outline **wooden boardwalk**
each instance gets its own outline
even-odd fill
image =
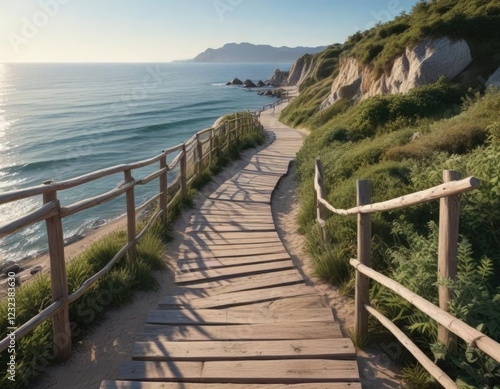
[[[156,310],[150,312],[143,333],[138,336],[131,361],[123,365],[117,381],[103,381],[101,389],[132,389],[279,388],[361,388],[354,346],[350,339],[343,338],[338,324],[334,319],[331,310],[314,288],[305,284],[277,234],[271,212],[271,195],[279,180],[288,170],[289,164],[302,144],[302,135],[278,122],[275,115],[267,110],[261,117],[267,131],[274,133],[275,139],[272,144],[255,155],[249,164],[218,188],[191,218],[181,246],[175,272],[176,284],[182,286],[182,294],[162,297]]]

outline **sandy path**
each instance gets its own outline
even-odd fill
[[[295,264],[300,270],[305,279],[307,284],[315,287],[321,295],[323,295],[333,311],[334,315],[339,322],[344,336],[348,337],[348,332],[354,325],[354,298],[340,295],[338,288],[322,281],[314,276],[311,261],[304,249],[306,242],[306,237],[297,233],[297,219],[300,209],[300,205],[297,198],[295,176],[295,167],[292,166],[288,175],[281,179],[277,188],[273,195],[272,204],[273,217],[280,237]],[[366,351],[358,350],[358,362],[361,380],[363,388],[403,388],[400,375],[394,365],[384,353],[374,349],[367,349]],[[398,352],[400,348],[399,344],[395,341],[378,345],[381,349],[391,353]]]

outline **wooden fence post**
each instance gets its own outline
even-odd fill
[[[127,220],[127,224],[128,242],[130,243],[134,241],[136,236],[136,220],[135,203],[135,199],[134,186],[126,191]],[[135,261],[136,257],[136,249],[135,245],[130,247],[128,253],[130,261]],[[134,181],[130,170],[125,170],[124,172],[125,182],[128,183]]]
[[[355,333],[362,339],[366,338],[368,331],[368,313],[364,307],[365,304],[369,304],[369,278],[357,271],[356,270],[355,287]],[[357,250],[358,260],[363,264],[367,266],[371,266],[371,214],[366,214],[358,213],[357,234]],[[357,180],[357,206],[365,205],[371,203],[371,182],[368,180]]]
[[[235,113],[235,119],[234,136],[233,141],[237,140],[237,132],[240,125],[241,118],[240,120],[238,117],[238,113]],[[231,140],[231,131],[230,129],[229,139]]]
[[[183,143],[182,152],[182,156],[180,162],[181,187],[181,196],[184,197],[187,195],[187,158],[186,147],[185,143]]]
[[[209,154],[209,166],[212,166],[213,157],[214,143],[214,130],[215,129],[211,128],[210,134],[209,149],[210,147]]]
[[[457,271],[457,259],[458,243],[460,202],[459,195],[445,197],[440,199],[439,234],[438,259],[438,274],[439,280],[448,279],[456,280]],[[438,341],[445,345],[450,353],[456,352],[457,343],[457,337],[444,326],[438,325]],[[445,285],[439,285],[439,305],[441,309],[447,312],[449,311],[449,304],[452,299],[452,291]],[[446,169],[443,173],[443,182],[458,181],[461,177],[459,172]]]
[[[168,171],[159,177],[160,203],[160,210],[162,211],[161,220],[164,225],[167,220],[167,203],[168,181]],[[165,154],[160,160],[160,169],[168,168],[167,162],[167,158]]]
[[[203,169],[202,170],[203,151],[203,146],[199,138],[199,134],[196,134],[196,138],[197,144],[196,148],[197,152],[197,173],[200,174]]]
[[[63,301],[63,308],[56,314],[52,317],[52,322],[54,341],[54,354],[57,360],[62,361],[68,360],[71,355],[71,333],[69,317],[69,304],[67,303],[68,293],[68,288],[64,248],[63,228],[61,218],[58,214],[46,220],[46,224],[50,261],[50,272],[51,284],[52,302],[59,301]],[[43,199],[44,204],[54,201],[57,202],[57,208],[60,209],[59,201],[55,190],[44,194]],[[43,184],[49,184],[52,182],[48,181]]]
[[[315,199],[317,215],[317,222],[320,229],[320,237],[323,248],[328,249],[329,247],[326,230],[326,220],[328,216],[328,212],[323,205],[319,202],[318,195],[315,190]],[[320,159],[318,156],[316,159],[316,167],[317,181],[319,185],[320,194],[322,198],[326,199],[326,191],[324,187],[324,182],[323,177],[324,177],[322,164]]]

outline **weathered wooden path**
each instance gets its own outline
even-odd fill
[[[266,129],[276,137],[273,143],[255,155],[249,164],[219,187],[191,218],[180,252],[175,271],[175,283],[182,287],[183,294],[161,298],[156,310],[150,312],[143,332],[137,339],[131,361],[123,365],[117,381],[104,381],[100,389],[157,389],[184,388],[188,389],[221,388],[361,388],[354,347],[350,339],[343,338],[331,310],[314,288],[305,284],[277,234],[271,211],[271,195],[279,180],[286,172],[302,142],[302,135],[278,122],[277,114],[267,111],[262,114],[262,121]]]

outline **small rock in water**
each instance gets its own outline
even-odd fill
[[[231,81],[231,85],[243,85],[243,83],[240,79],[236,78],[235,78]]]
[[[249,79],[247,79],[246,81],[245,79],[244,86],[246,88],[251,88],[256,87],[256,84],[254,83]]]

